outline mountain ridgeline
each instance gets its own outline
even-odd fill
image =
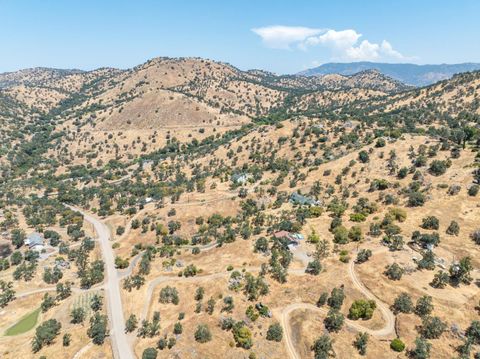
[[[163,58],[154,59],[130,69],[102,68],[90,71],[37,68],[8,73],[0,74],[0,119],[12,129],[23,123],[28,124],[34,118],[41,116],[54,119],[58,130],[60,123],[92,130],[139,130],[178,129],[198,126],[231,128],[266,118],[279,120],[294,116],[314,116],[347,114],[367,116],[374,115],[380,108],[384,115],[413,106],[419,111],[426,111],[434,116],[439,112],[460,113],[461,108],[467,108],[477,115],[479,110],[478,92],[479,72],[468,72],[423,88],[411,86],[382,73],[382,69],[365,69],[369,63],[325,65],[319,68],[324,74],[320,76],[309,76],[316,70],[310,70],[301,75],[278,75],[260,70],[243,71],[228,64],[199,58]],[[428,66],[380,64],[386,68],[397,69],[396,76],[407,73],[409,68],[416,68],[419,75]],[[474,69],[470,66],[444,67],[451,72]]]
[[[300,72],[299,75],[308,76],[321,76],[333,74],[347,75],[352,75],[362,71],[371,70],[376,70],[385,75],[409,85],[418,86],[424,86],[432,84],[439,81],[451,78],[454,74],[473,71],[480,70],[480,63],[445,64],[425,65],[421,65],[405,63],[386,63],[364,62],[355,62],[351,63],[327,63],[317,67]]]

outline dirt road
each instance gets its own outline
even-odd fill
[[[389,308],[387,304],[384,303],[377,297],[361,282],[356,273],[354,268],[355,262],[351,260],[348,268],[349,274],[354,284],[367,298],[376,302],[377,308],[381,311],[382,315],[386,322],[385,326],[380,330],[372,332],[371,334],[380,337],[389,336],[395,333],[395,316]],[[386,249],[382,249],[376,253],[386,251]]]
[[[354,267],[354,261],[350,261],[348,271],[354,285],[359,290],[369,299],[375,300],[377,307],[381,312],[386,323],[382,329],[375,330],[364,327],[361,322],[345,319],[345,324],[350,327],[360,332],[366,332],[373,336],[383,338],[393,338],[395,334],[395,316],[388,307],[388,306],[367,289],[357,276]],[[284,308],[281,312],[280,319],[280,323],[284,331],[287,351],[291,359],[302,359],[298,353],[293,342],[291,327],[289,324],[289,318],[292,312],[296,310],[306,309],[326,314],[329,310],[325,308],[320,308],[310,303],[293,303]]]
[[[384,303],[367,289],[359,279],[356,274],[354,267],[354,261],[351,261],[348,268],[348,272],[355,287],[363,293],[368,299],[372,299],[376,301],[377,307],[380,310],[385,321],[384,327],[376,330],[370,329],[362,325],[360,321],[345,320],[346,325],[358,331],[365,332],[373,336],[383,338],[393,338],[395,334],[395,317],[386,304]],[[294,303],[280,309],[280,322],[284,331],[287,351],[291,359],[302,359],[295,348],[289,323],[289,317],[294,310],[306,309],[326,314],[329,310],[325,308],[320,308],[310,303],[302,303]],[[222,272],[206,275],[187,278],[175,276],[160,276],[151,281],[148,286],[141,317],[143,320],[147,317],[154,290],[160,283],[181,281],[188,282],[194,282],[221,278],[230,276],[230,272]],[[290,270],[289,273],[296,275],[306,275],[303,268],[298,270]],[[261,268],[247,268],[246,270],[252,272],[257,272]]]

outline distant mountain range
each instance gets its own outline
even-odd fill
[[[415,86],[426,86],[445,79],[451,78],[454,74],[459,73],[480,70],[480,63],[445,64],[431,65],[401,64],[364,62],[355,62],[351,63],[329,63],[310,69],[300,72],[299,75],[310,76],[319,76],[331,74],[350,75],[367,70],[376,70],[403,83]]]

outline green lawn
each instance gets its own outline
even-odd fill
[[[22,318],[15,324],[6,330],[5,335],[10,336],[12,336],[22,334],[34,328],[37,323],[40,311],[40,307],[34,311],[26,315]]]

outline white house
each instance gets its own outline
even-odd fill
[[[37,232],[33,232],[27,236],[24,243],[28,246],[30,250],[41,251],[44,247],[44,240],[43,235]]]

